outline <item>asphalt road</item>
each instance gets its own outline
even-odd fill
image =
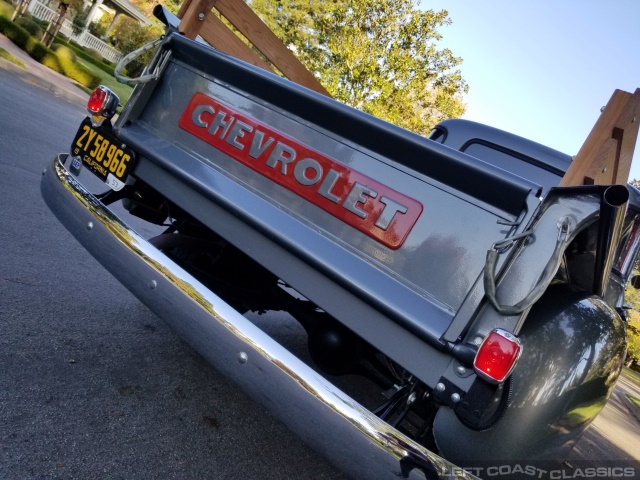
[[[0,480],[53,478],[104,479],[343,479],[342,475],[218,373],[115,280],[59,224],[41,198],[39,188],[41,173],[57,152],[65,151],[85,113],[82,106],[57,97],[0,68]],[[640,460],[640,417],[634,417],[625,403],[621,384],[610,403],[579,442],[566,467],[584,460],[605,460],[609,466]],[[296,330],[289,324],[278,328],[296,345]]]
[[[116,281],[62,227],[41,199],[39,185],[42,171],[57,152],[65,151],[84,115],[84,108],[27,83],[0,67],[0,479],[70,478],[87,479],[340,479],[344,476],[219,374]]]

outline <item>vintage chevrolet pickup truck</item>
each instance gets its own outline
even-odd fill
[[[496,462],[521,462],[563,458],[606,402],[619,374],[626,349],[624,290],[640,247],[640,192],[625,185],[557,187],[572,158],[528,140],[472,122],[452,119],[439,124],[427,140],[174,33],[167,34],[118,119],[111,124],[119,99],[103,86],[89,98],[88,113],[67,153],[59,154],[43,174],[41,192],[52,212],[94,257],[133,293],[168,323],[210,362],[353,478],[465,478],[470,475],[457,468]],[[305,328],[309,357],[298,358],[247,318],[246,312],[286,311]],[[159,234],[145,239],[112,211],[116,203],[127,216],[163,227]],[[99,178],[110,187],[101,193],[91,193],[83,178]],[[340,378],[358,378],[341,389],[333,385]]]

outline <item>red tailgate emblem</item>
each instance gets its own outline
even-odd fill
[[[394,249],[400,248],[423,210],[421,203],[386,186],[320,153],[284,134],[236,111],[201,93],[196,93],[179,120],[180,127],[250,168],[303,198],[388,247]]]

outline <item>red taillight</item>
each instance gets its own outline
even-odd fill
[[[87,106],[88,110],[93,113],[99,113],[102,108],[107,95],[106,91],[100,88],[96,88],[92,93],[89,99]]]
[[[119,104],[119,100],[118,96],[105,86],[100,86],[92,92],[88,101],[87,108],[91,114],[109,118],[113,117]]]
[[[493,383],[499,383],[505,380],[509,375],[513,369],[520,355],[522,348],[520,340],[508,331],[500,329],[495,329],[485,338],[476,355],[474,362],[474,367],[477,374],[486,380]]]

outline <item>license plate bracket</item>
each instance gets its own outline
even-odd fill
[[[72,156],[80,158],[84,166],[101,179],[111,188],[117,191],[123,188],[130,173],[135,165],[135,154],[132,149],[116,139],[108,126],[104,125],[96,126],[92,123],[91,118],[87,117],[82,122],[74,138],[71,148]]]

